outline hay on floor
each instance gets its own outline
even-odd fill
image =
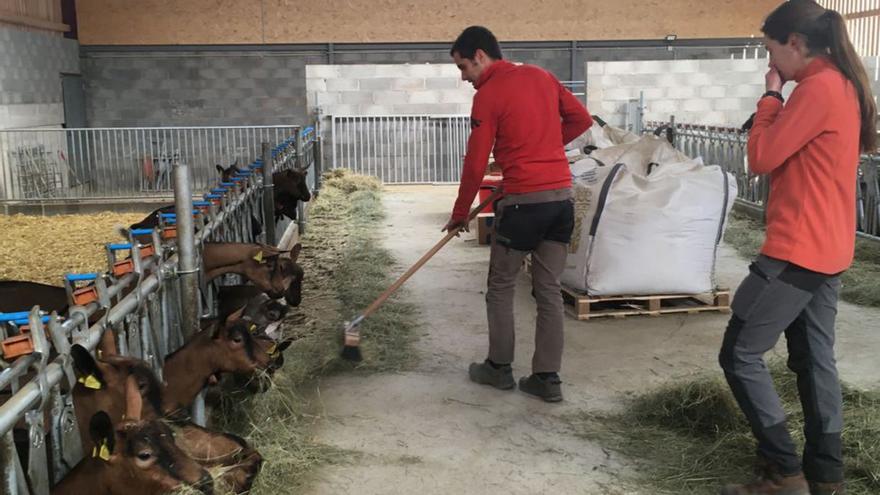
[[[122,242],[121,237],[113,230],[115,225],[129,225],[143,219],[145,213],[123,213],[104,212],[93,214],[46,216],[34,216],[18,214],[9,216],[0,215],[0,232],[4,232],[4,239],[0,246],[0,280],[25,280],[60,286],[65,273],[107,271],[108,267],[104,245],[109,242]]]

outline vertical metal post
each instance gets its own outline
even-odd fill
[[[192,421],[201,426],[206,426],[206,417],[205,400],[204,402],[205,394],[205,389],[202,389],[195,398],[193,402],[192,409]]]
[[[313,195],[316,195],[321,186],[322,162],[323,155],[322,151],[323,145],[321,136],[317,136],[313,147],[314,157],[313,174],[314,172],[313,191]]]
[[[198,280],[197,275],[198,269],[195,249],[194,226],[191,183],[188,164],[183,163],[177,163],[174,168],[174,185],[177,238],[179,263],[178,269],[181,303],[181,330],[185,338],[189,338],[199,328],[198,301]]]
[[[2,467],[3,471],[3,485],[4,492],[11,495],[18,493],[18,474],[21,469],[17,470],[16,467],[18,456],[11,429],[8,433],[2,436],[2,443],[3,457],[6,461]]]
[[[263,207],[265,223],[264,228],[266,239],[266,244],[274,246],[276,242],[275,229],[274,200],[274,187],[272,179],[273,166],[269,143],[261,142],[262,149],[263,173]]]

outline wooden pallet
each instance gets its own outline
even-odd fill
[[[567,313],[578,320],[589,320],[594,318],[605,317],[623,318],[629,316],[644,315],[657,316],[662,314],[679,313],[693,313],[709,311],[717,311],[725,313],[730,312],[730,292],[726,289],[718,289],[712,292],[692,295],[672,294],[637,296],[588,296],[563,285],[562,291]]]

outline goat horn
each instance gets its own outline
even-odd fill
[[[142,409],[142,398],[135,378],[133,375],[129,375],[126,380],[126,418],[135,421],[140,421]]]

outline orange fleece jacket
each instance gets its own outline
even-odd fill
[[[761,252],[767,256],[787,261],[816,272],[834,275],[850,267],[854,252],[856,221],[855,217],[856,179],[859,157],[860,114],[855,86],[826,57],[818,57],[794,77],[798,83],[785,105],[773,96],[760,99],[748,141],[748,164],[752,174],[770,174],[770,192],[766,212],[766,238]]]

